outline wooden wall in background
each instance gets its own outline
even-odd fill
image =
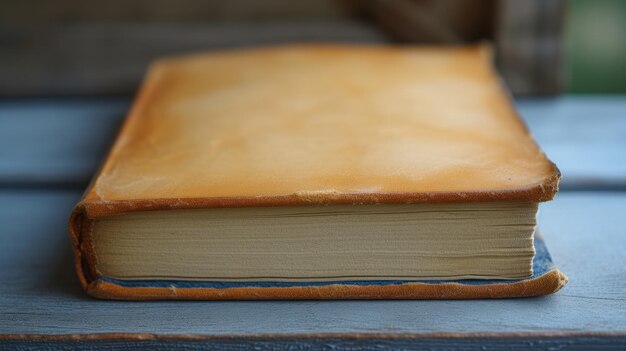
[[[494,41],[498,51],[497,62],[504,79],[515,93],[521,95],[546,95],[560,93],[564,88],[564,31],[565,0],[499,0],[496,16],[496,24],[494,32]]]
[[[512,90],[518,94],[552,94],[560,91],[560,72],[561,22],[564,0],[391,0],[387,1],[367,0],[260,0],[256,1],[240,0],[112,0],[106,1],[48,0],[0,0],[0,96],[52,96],[127,95],[134,93],[149,62],[159,56],[198,51],[296,42],[423,43],[454,44],[484,40],[494,41],[498,54],[498,63]]]
[[[188,21],[236,20],[258,20],[342,17],[346,16],[346,8],[335,0],[302,0],[298,1],[280,0],[109,0],[105,1],[89,0],[57,0],[53,1],[45,0],[0,0],[0,21],[106,21],[110,20],[121,21],[171,21],[175,22]]]

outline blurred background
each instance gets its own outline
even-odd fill
[[[149,63],[157,57],[193,52],[298,42],[338,42],[448,45],[489,41],[495,47],[497,66],[514,94],[517,108],[542,148],[563,172],[562,190],[626,190],[626,1],[616,0],[237,0],[82,0],[0,0],[0,189],[84,189],[106,153],[131,103]]]
[[[586,93],[626,93],[626,1],[616,0],[436,0],[253,0],[115,0],[101,1],[56,0],[0,0],[0,97],[133,95],[148,64],[154,57],[198,51],[293,42],[323,41],[373,43],[417,43],[454,44],[487,40],[496,46],[498,67],[514,93],[521,96],[552,95],[565,92]]]

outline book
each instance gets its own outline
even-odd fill
[[[538,147],[516,112],[493,67],[490,48],[486,45],[455,47],[413,47],[311,44],[223,51],[161,59],[153,63],[109,156],[69,218],[78,275],[87,292],[96,297],[118,299],[233,299],[466,298],[532,296],[556,292],[568,279],[553,266],[542,240],[535,234],[538,203],[552,199],[558,189],[559,171]]]

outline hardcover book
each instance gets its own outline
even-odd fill
[[[484,45],[463,47],[417,47],[322,45],[318,44],[235,50],[161,59],[152,65],[111,152],[71,216],[69,225],[79,279],[90,296],[115,299],[404,299],[489,298],[533,296],[555,292],[565,284],[567,278],[554,267],[541,237],[535,233],[538,203],[552,199],[558,189],[559,171],[538,147],[517,115],[493,67],[490,48]]]

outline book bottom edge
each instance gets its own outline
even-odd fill
[[[362,280],[306,282],[231,282],[209,281],[164,281],[160,280],[134,281],[119,280],[101,276],[86,285],[87,294],[98,298],[126,300],[326,300],[349,299],[456,299],[506,298],[539,296],[558,292],[567,282],[567,277],[554,266],[550,255],[541,236],[536,234],[534,243],[536,252],[533,261],[533,276],[526,279],[510,281],[469,279],[452,281]]]

